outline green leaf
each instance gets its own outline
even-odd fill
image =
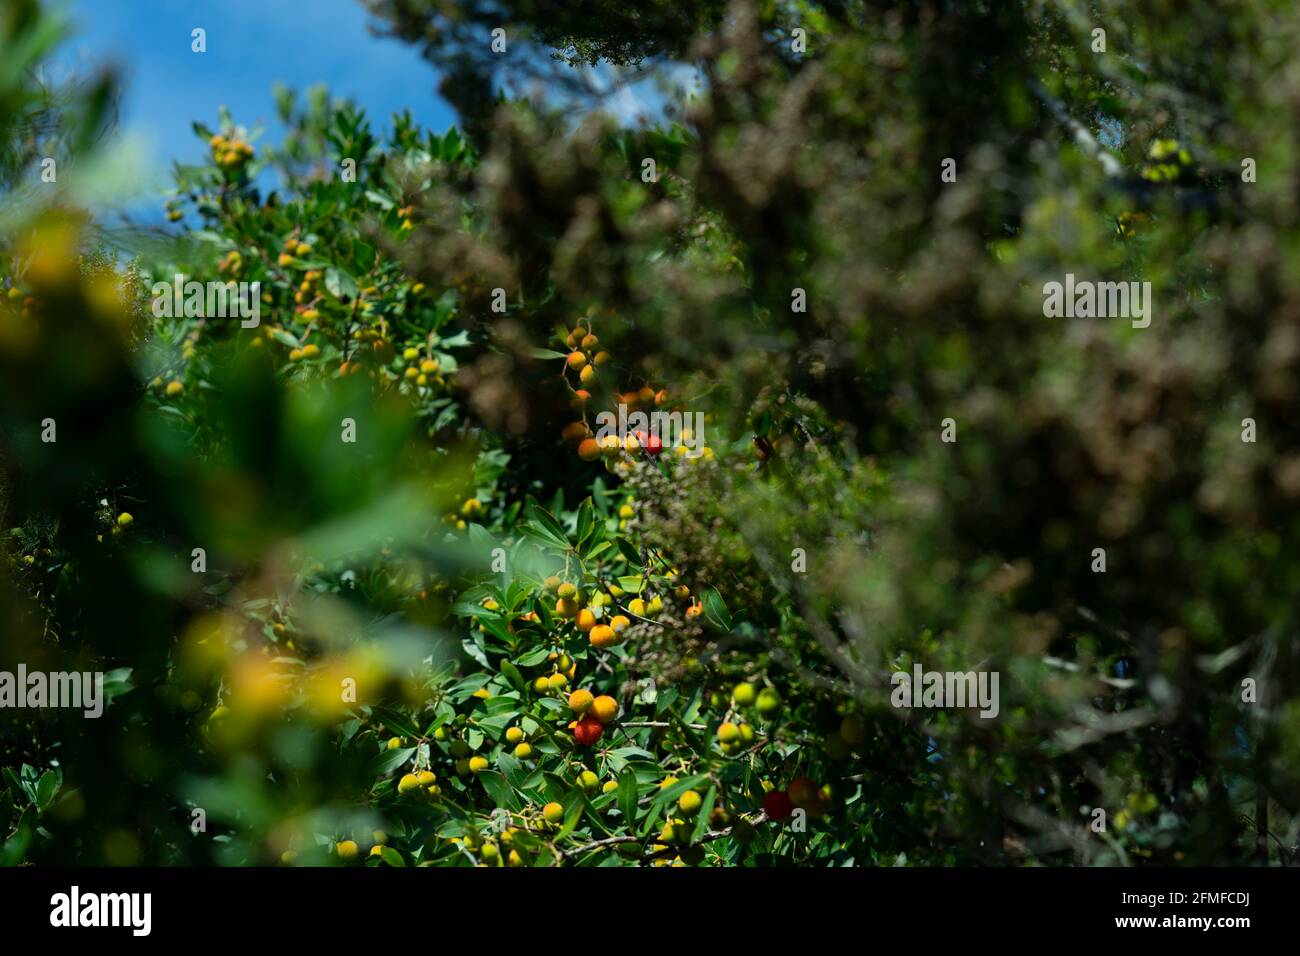
[[[324,280],[327,291],[336,298],[354,299],[358,293],[358,285],[355,279],[348,273],[335,267],[331,267],[325,270]]]
[[[717,796],[716,786],[710,785],[703,798],[701,807],[697,815],[692,837],[693,842],[698,840],[709,828],[709,817],[715,805]]]
[[[705,618],[714,626],[729,633],[733,626],[733,621],[727,606],[718,592],[715,588],[708,588],[703,594],[703,605]]]
[[[641,558],[636,548],[630,541],[621,536],[615,539],[619,550],[625,559],[634,567],[641,567]]]
[[[490,770],[486,770],[479,773],[476,778],[483,786],[488,795],[497,806],[515,810],[520,809],[521,803],[506,778],[501,773]]]
[[[415,754],[416,748],[400,748],[393,750],[386,750],[380,753],[372,762],[370,768],[371,775],[377,777],[385,776],[398,768]]]
[[[500,671],[507,679],[518,691],[522,692],[526,690],[527,685],[522,675],[516,666],[507,660],[502,660],[500,664]]]
[[[529,501],[527,512],[529,519],[542,528],[548,534],[568,547],[568,537],[559,521],[548,511],[533,501]]]
[[[576,529],[576,536],[579,543],[583,542],[591,531],[595,524],[594,508],[590,496],[581,503],[578,511]]]
[[[533,649],[515,659],[515,663],[520,667],[534,666],[545,661],[548,657],[551,651],[550,647],[545,645]]]
[[[638,788],[638,783],[635,771],[630,768],[625,768],[620,774],[618,780],[618,805],[627,825],[631,826],[637,818]]]
[[[562,827],[556,836],[556,841],[570,834],[577,826],[581,818],[585,803],[585,798],[581,791],[574,790],[570,792],[563,800],[565,811]]]
[[[54,771],[46,771],[40,778],[35,789],[35,802],[42,810],[48,807],[51,803],[58,790],[58,782]]]
[[[380,851],[380,856],[384,862],[390,866],[397,867],[405,867],[405,861],[399,852],[391,847],[383,846]]]
[[[390,709],[381,707],[374,707],[371,714],[382,722],[387,728],[393,731],[398,735],[410,738],[419,738],[421,735],[413,723],[409,722],[405,717]]]

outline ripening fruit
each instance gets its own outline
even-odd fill
[[[794,807],[807,809],[818,800],[818,788],[815,782],[806,776],[800,776],[791,781],[786,792],[790,802]]]
[[[777,712],[782,707],[782,700],[779,694],[775,689],[770,688],[766,688],[759,693],[756,703],[757,709],[761,715],[768,716]]]
[[[661,782],[659,786],[659,790],[665,790],[678,782],[678,778],[673,775],[667,775]]]
[[[451,744],[449,749],[452,757],[457,758],[468,757],[470,748],[464,740],[454,740]]]
[[[578,612],[575,620],[575,624],[578,630],[582,632],[589,632],[596,624],[596,619],[594,614],[591,610],[583,609]]]
[[[516,759],[523,760],[532,759],[534,751],[532,746],[525,742],[521,742],[514,748],[513,755]]]
[[[320,350],[319,346],[313,343],[309,343],[302,348],[302,358],[317,358],[320,354]]]
[[[483,862],[489,865],[496,865],[500,855],[499,849],[495,843],[489,842],[485,842],[480,851],[480,857]]]
[[[439,361],[432,359],[426,359],[421,362],[420,369],[421,373],[428,375],[436,374],[439,370]]]
[[[536,693],[546,693],[549,689],[549,681],[547,676],[538,676],[533,683],[533,688]]]
[[[556,592],[558,597],[562,599],[571,599],[575,598],[577,594],[577,590],[576,586],[568,582],[564,582],[559,585]]]
[[[420,785],[418,778],[414,773],[406,773],[400,780],[398,784],[398,793],[404,795],[408,794],[419,789]]]
[[[607,351],[601,351],[596,353],[593,359],[593,363],[598,366],[602,366],[608,362],[611,356]]]
[[[584,770],[578,775],[577,782],[578,786],[586,792],[591,793],[595,791],[599,786],[599,778],[595,773],[589,770]]]
[[[165,390],[167,397],[172,398],[179,396],[183,392],[184,388],[183,384],[179,381],[174,380],[169,382]]]
[[[548,678],[548,682],[550,689],[554,690],[562,688],[567,685],[568,681],[567,676],[561,673],[557,673],[552,675]]]
[[[599,342],[598,337],[593,334],[588,334],[582,338],[580,345],[582,349],[589,351]]]
[[[595,378],[596,372],[594,366],[589,365],[581,369],[579,376],[580,382],[585,385],[589,384]]]
[[[523,741],[525,737],[524,731],[519,727],[511,727],[506,730],[505,737],[507,741],[512,744],[517,744]]]
[[[560,598],[557,602],[555,609],[555,613],[560,617],[566,619],[572,619],[576,617],[580,609],[576,601],[571,598]]]
[[[644,616],[646,611],[646,606],[644,601],[639,598],[634,598],[628,605],[628,609],[633,615],[640,616]]]
[[[617,780],[611,779],[602,786],[602,793],[608,794],[617,791],[619,787],[619,784]]]
[[[574,691],[570,696],[568,702],[569,706],[574,713],[580,715],[584,714],[591,709],[594,701],[594,697],[590,691],[585,689],[580,689]]]
[[[866,739],[866,730],[862,723],[850,714],[844,718],[839,729],[839,734],[845,743],[855,746],[864,743]]]
[[[688,790],[680,796],[678,803],[678,807],[681,813],[686,816],[693,816],[700,811],[702,803],[702,798],[700,794],[692,790]]]
[[[558,594],[558,589],[564,585],[559,576],[551,575],[546,578],[543,583],[544,589],[552,593]]]
[[[590,430],[587,424],[582,421],[574,421],[565,426],[561,433],[562,439],[566,441],[577,441],[585,437],[590,436]]]
[[[489,762],[485,757],[479,756],[470,758],[468,766],[471,773],[479,773],[485,770],[490,766]]]
[[[685,613],[685,617],[688,619],[694,619],[702,615],[703,611],[703,605],[697,602],[695,602],[686,608]]]
[[[134,519],[130,513],[124,512],[117,517],[117,526],[123,528],[127,527],[133,523]]]
[[[753,726],[747,723],[743,723],[739,725],[740,741],[747,744],[754,742],[755,737],[755,732]]]
[[[566,359],[568,367],[577,370],[583,369],[587,364],[587,357],[580,351],[575,350],[569,354]]]
[[[769,819],[776,821],[787,819],[793,813],[794,807],[786,792],[774,790],[765,794],[762,804],[764,812]]]
[[[564,820],[564,808],[559,802],[550,802],[545,805],[542,810],[543,818],[549,823],[553,825],[559,825]]]
[[[602,648],[612,646],[619,642],[618,636],[611,626],[602,624],[593,627],[588,634],[590,644],[595,647]]]
[[[616,615],[609,621],[609,627],[613,630],[616,635],[621,634],[623,630],[630,626],[631,622],[629,618],[623,615]]]
[[[599,720],[589,714],[583,716],[576,724],[574,728],[574,737],[577,743],[586,746],[594,745],[603,734],[604,726]]]
[[[424,770],[415,775],[420,785],[424,787],[428,787],[436,781],[436,776],[431,770]]]
[[[720,725],[717,731],[717,737],[720,743],[725,744],[734,744],[740,740],[741,734],[739,727],[735,724],[728,721]]]
[[[600,446],[596,439],[588,437],[582,440],[578,446],[578,453],[581,459],[585,461],[595,461],[600,455]]]
[[[602,724],[608,724],[616,718],[619,708],[617,701],[612,696],[602,695],[595,698],[592,703],[590,713]]]
[[[346,860],[351,860],[356,858],[359,852],[359,848],[355,841],[351,840],[345,840],[336,844],[336,852],[339,857]]]
[[[571,402],[573,408],[579,409],[592,399],[592,395],[587,389],[576,389]]]

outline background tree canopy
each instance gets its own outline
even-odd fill
[[[1294,599],[1300,584],[1300,425],[1295,414],[1300,351],[1299,9],[1293,4],[843,2],[503,3],[366,0],[381,29],[422,49],[463,121],[448,131],[421,130],[401,115],[382,133],[353,103],[283,93],[283,141],[269,144],[230,115],[194,118],[212,160],[175,169],[174,233],[128,257],[106,252],[64,186],[95,147],[112,77],[46,109],[33,74],[59,29],[31,0],[8,5],[0,37],[0,132],[6,145],[0,321],[0,513],[4,529],[0,671],[102,670],[111,702],[99,720],[68,709],[7,709],[0,724],[0,859],[7,863],[365,863],[369,865],[1290,864],[1300,843],[1300,652]],[[603,113],[499,93],[532,82],[581,91],[586,68],[632,71],[675,62],[699,69],[700,89],[670,101],[659,124],[627,129]],[[914,668],[999,675],[999,713],[894,706],[892,675]],[[153,284],[195,281],[259,283],[260,325],[205,315],[157,316]],[[1150,283],[1150,322],[1045,313],[1044,286],[1079,281]],[[705,416],[686,443],[600,442],[596,415],[623,406]],[[39,179],[44,155],[70,161],[56,185]],[[37,114],[64,133],[53,146],[32,139]]]

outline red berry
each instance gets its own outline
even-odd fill
[[[660,454],[662,450],[662,442],[658,436],[651,434],[642,443],[647,453],[652,456],[656,456]]]
[[[785,791],[771,791],[763,797],[763,809],[768,818],[775,821],[785,820],[792,815],[794,807],[789,797]]]
[[[594,745],[602,736],[605,726],[595,717],[588,714],[578,720],[574,729],[574,736],[577,743],[586,746]]]

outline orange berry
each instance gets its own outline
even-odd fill
[[[619,637],[610,626],[602,624],[593,627],[588,634],[590,644],[595,647],[600,648],[608,647],[619,643]]]
[[[585,461],[592,461],[600,456],[600,446],[594,438],[589,437],[582,440],[578,447],[578,455]]]
[[[581,369],[587,365],[587,358],[582,352],[574,350],[567,357],[567,363],[568,367],[577,370]]]
[[[595,698],[590,708],[590,713],[603,724],[608,724],[616,718],[619,708],[617,701],[612,696],[602,695]]]
[[[568,702],[569,706],[574,713],[580,715],[584,714],[592,708],[594,700],[592,693],[584,689],[579,689],[574,691],[569,697]]]
[[[561,433],[564,440],[569,441],[576,441],[590,435],[590,431],[586,423],[581,421],[574,421],[565,426]]]

